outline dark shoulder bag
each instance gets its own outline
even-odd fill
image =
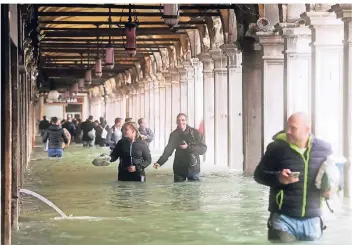
[[[198,159],[196,154],[191,152],[189,154],[190,156],[189,163],[191,167],[195,166],[198,162]],[[191,134],[192,140],[191,144],[192,143],[196,144],[194,136],[194,132],[192,128],[190,132]]]

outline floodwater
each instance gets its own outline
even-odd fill
[[[67,215],[73,215],[72,219],[63,219],[50,207],[33,197],[22,194],[20,220],[20,230],[13,233],[13,244],[34,245],[99,245],[118,244],[141,245],[169,245],[174,244],[195,245],[256,244],[272,244],[267,241],[266,226],[268,215],[267,209],[268,189],[255,183],[252,178],[233,173],[205,173],[201,182],[173,183],[171,162],[164,168],[156,171],[151,167],[147,170],[147,183],[117,183],[116,178],[117,162],[107,167],[96,167],[91,164],[92,159],[102,153],[108,153],[108,148],[87,149],[73,144],[65,151],[63,160],[48,160],[42,148],[35,148],[23,188],[37,192],[53,202]],[[352,211],[346,204],[333,214],[326,212],[324,219],[327,229],[322,240],[313,244],[352,245]],[[153,160],[157,160],[158,154],[153,154]]]

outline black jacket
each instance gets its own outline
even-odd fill
[[[332,152],[331,145],[325,141],[315,138],[312,134],[310,137],[309,146],[303,156],[299,152],[297,147],[286,142],[286,133],[282,133],[275,136],[274,141],[268,145],[265,153],[255,171],[254,176],[256,182],[270,187],[269,206],[269,211],[284,214],[288,216],[297,218],[302,217],[318,217],[321,215],[320,204],[321,196],[320,191],[315,186],[315,182],[316,176],[321,165]],[[279,182],[279,178],[280,172],[284,169],[289,169],[293,172],[300,172],[299,182],[291,184],[284,185]]]
[[[113,162],[120,158],[119,171],[125,171],[130,166],[136,166],[137,172],[141,172],[142,175],[144,175],[144,169],[150,165],[152,161],[150,151],[148,146],[145,142],[141,140],[137,140],[132,143],[126,138],[122,138],[118,142],[113,150],[110,155],[111,159],[110,161]]]
[[[75,136],[75,130],[76,128],[74,124],[72,123],[74,122],[66,121],[62,126],[62,127],[67,129],[71,135],[71,136]]]
[[[202,136],[197,129],[187,126],[186,130],[182,131],[178,128],[171,133],[169,139],[167,146],[166,146],[162,155],[157,162],[161,165],[163,165],[173,153],[176,148],[176,150],[173,167],[174,173],[179,175],[186,176],[200,173],[200,160],[199,155],[203,155],[207,149]],[[190,166],[190,153],[192,153],[196,156],[197,160],[197,164],[194,166]],[[181,141],[185,141],[189,146],[184,150],[180,148]]]
[[[82,140],[85,141],[90,141],[94,139],[89,138],[88,133],[89,132],[93,129],[95,128],[95,124],[92,122],[88,120],[87,120],[81,124],[81,129],[83,132]]]
[[[44,135],[43,139],[43,143],[46,143],[47,140],[49,140],[48,148],[51,149],[62,149],[62,145],[63,141],[66,145],[68,143],[68,139],[64,132],[64,130],[59,125],[55,125],[51,124]]]
[[[39,130],[44,130],[49,129],[47,128],[51,125],[49,121],[47,120],[42,120],[41,122],[40,120],[39,126]]]

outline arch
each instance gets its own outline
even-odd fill
[[[223,9],[225,10],[220,10],[220,18],[222,22],[223,35],[224,39],[224,43],[235,43],[237,40],[237,22],[236,15],[234,9]]]
[[[169,65],[169,68],[175,68],[177,63],[177,59],[176,56],[177,58],[176,52],[176,48],[173,46],[172,46],[168,48]]]
[[[201,25],[197,25],[199,33],[199,35],[201,46],[201,52],[208,52],[211,47],[211,43],[209,33],[208,28],[206,24],[199,24]]]
[[[130,68],[131,72],[131,82],[134,83],[138,83],[138,75],[137,70],[135,66],[132,66],[131,70]]]
[[[162,64],[162,70],[167,70],[169,67],[170,66],[169,61],[169,55],[168,55],[169,53],[167,48],[160,48],[159,50],[160,52]]]
[[[154,53],[154,57],[156,65],[156,72],[161,72],[162,68],[162,61],[161,54],[158,52],[154,52],[153,55]]]
[[[190,30],[187,30],[187,33],[189,41],[191,52],[191,57],[196,57],[200,52],[201,54],[201,48],[200,33],[198,29],[194,29]]]

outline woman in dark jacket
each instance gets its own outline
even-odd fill
[[[113,162],[120,158],[120,161],[118,169],[118,181],[145,181],[145,174],[144,169],[151,164],[151,156],[149,148],[145,141],[141,140],[139,134],[137,125],[133,122],[129,122],[124,125],[124,138],[119,140],[111,154],[111,162]]]

